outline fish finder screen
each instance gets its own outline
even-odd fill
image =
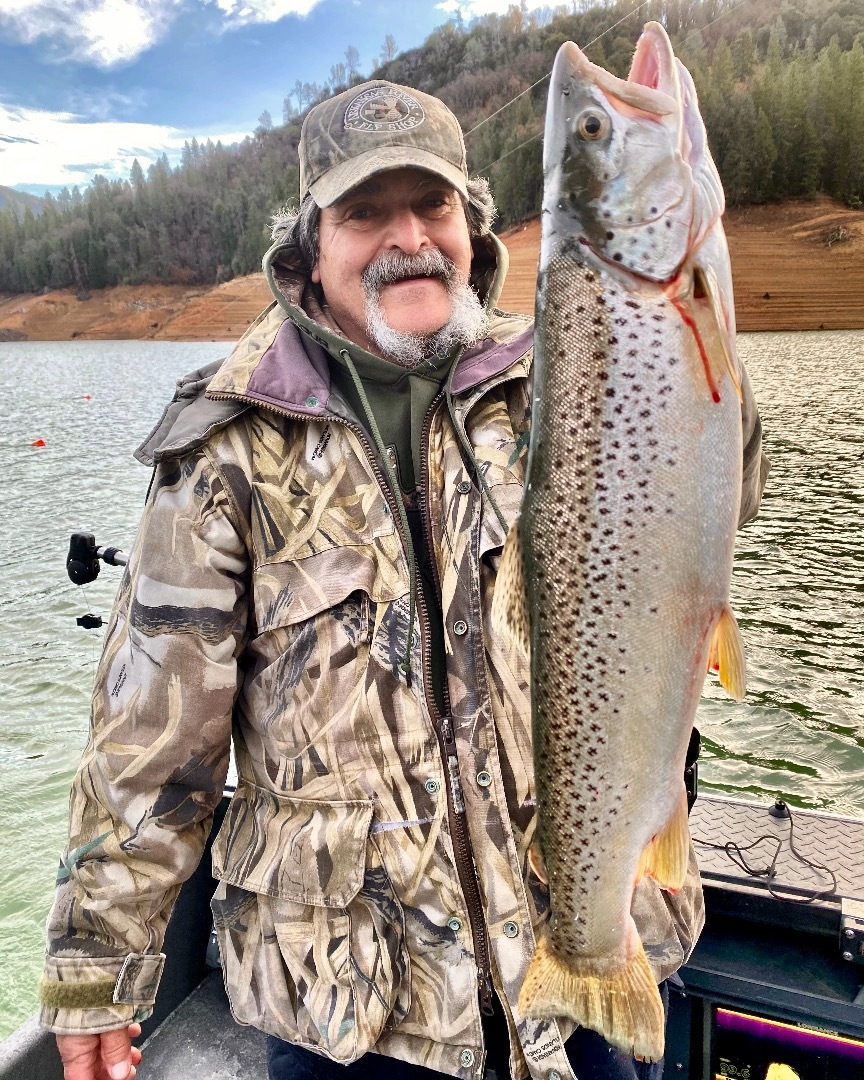
[[[718,1008],[715,1012],[713,1070],[714,1080],[849,1080],[853,1077],[864,1077],[864,1041]]]

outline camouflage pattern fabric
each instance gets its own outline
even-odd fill
[[[240,781],[214,847],[214,912],[232,1010],[237,1019],[346,1064],[371,1050],[456,1076],[482,1078],[484,1057],[474,940],[456,865],[447,802],[448,781],[424,686],[421,636],[414,639],[410,685],[400,670],[408,621],[408,564],[371,449],[328,396],[324,355],[275,307],[254,325],[193,407],[201,410],[201,432],[163,441],[155,482],[109,626],[94,692],[91,738],[72,791],[70,838],[50,919],[42,1023],[58,1032],[102,1031],[150,1013],[164,929],[176,891],[197,863],[224,783],[232,734]],[[437,406],[431,425],[427,459],[433,548],[442,588],[448,680],[464,808],[484,908],[494,984],[509,1017],[513,1076],[574,1078],[562,1048],[572,1025],[521,1017],[516,1004],[539,924],[548,916],[548,892],[526,864],[535,819],[527,665],[490,630],[489,611],[504,531],[467,470],[447,409]],[[507,522],[520,507],[530,410],[530,322],[497,314],[488,340],[463,358],[454,381],[456,416]],[[638,890],[633,912],[658,982],[676,970],[694,945],[704,918],[698,875],[693,861],[685,888],[672,898],[646,880]],[[747,452],[759,458],[758,420],[751,399],[744,403]]]

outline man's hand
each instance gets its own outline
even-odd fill
[[[56,1040],[64,1068],[64,1080],[130,1080],[136,1076],[136,1066],[141,1060],[141,1050],[131,1045],[131,1039],[141,1035],[140,1024],[133,1023],[124,1028],[91,1035],[57,1035]]]

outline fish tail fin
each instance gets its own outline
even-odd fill
[[[530,654],[530,624],[522,552],[519,540],[519,521],[517,520],[509,529],[503,548],[494,590],[491,614],[493,628],[517,646],[526,657]]]
[[[661,998],[634,925],[632,935],[636,947],[624,962],[614,967],[608,960],[601,962],[589,957],[580,960],[574,966],[555,953],[546,938],[541,938],[530,963],[519,995],[518,1008],[522,1015],[539,1018],[568,1016],[581,1026],[597,1032],[612,1045],[646,1061],[656,1061],[663,1057],[665,1020]]]
[[[637,880],[646,875],[655,880],[659,886],[671,892],[675,892],[683,886],[689,862],[690,837],[688,819],[686,790],[682,790],[681,798],[667,824],[655,835],[642,852],[637,873]]]
[[[739,628],[731,608],[727,605],[722,610],[715,628],[709,655],[709,668],[718,671],[720,683],[735,700],[743,701],[746,691],[746,662]]]

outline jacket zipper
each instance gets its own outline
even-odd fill
[[[422,584],[418,579],[417,597],[422,635],[423,689],[447,771],[446,793],[449,825],[454,844],[457,875],[464,895],[476,951],[478,987],[482,1013],[487,1016],[493,1015],[493,992],[488,939],[476,871],[465,819],[465,809],[458,769],[458,759],[452,720],[449,714],[449,694],[445,678],[443,692],[448,715],[440,716],[433,694],[430,701],[431,671],[431,635]],[[400,518],[393,494],[363,430],[349,421],[331,414],[321,418],[293,411],[243,395],[215,391],[207,395],[216,400],[242,400],[276,414],[307,422],[320,419],[342,424],[357,435],[393,518],[395,528],[401,536]],[[428,411],[421,438],[421,483],[420,496],[422,524],[428,552],[432,552],[426,488],[428,481],[427,455],[429,430],[434,406],[443,398],[443,392],[436,397]],[[431,559],[437,594],[441,596],[441,584],[435,558]],[[407,544],[406,537],[401,537],[404,548]]]
[[[438,735],[448,775],[448,820],[454,845],[457,873],[464,895],[476,953],[478,987],[482,1015],[494,1015],[489,942],[471,843],[468,833],[464,801],[458,765],[458,756],[445,671],[443,690],[445,715],[440,715],[434,696],[429,694],[432,681],[431,653],[432,645],[428,614],[422,588],[418,592],[418,605],[423,641],[424,694]],[[421,436],[421,472],[419,498],[424,539],[430,558],[437,595],[440,601],[442,590],[438,567],[434,557],[427,496],[428,474],[428,439],[432,416],[443,395],[443,391],[432,402],[425,418]]]

